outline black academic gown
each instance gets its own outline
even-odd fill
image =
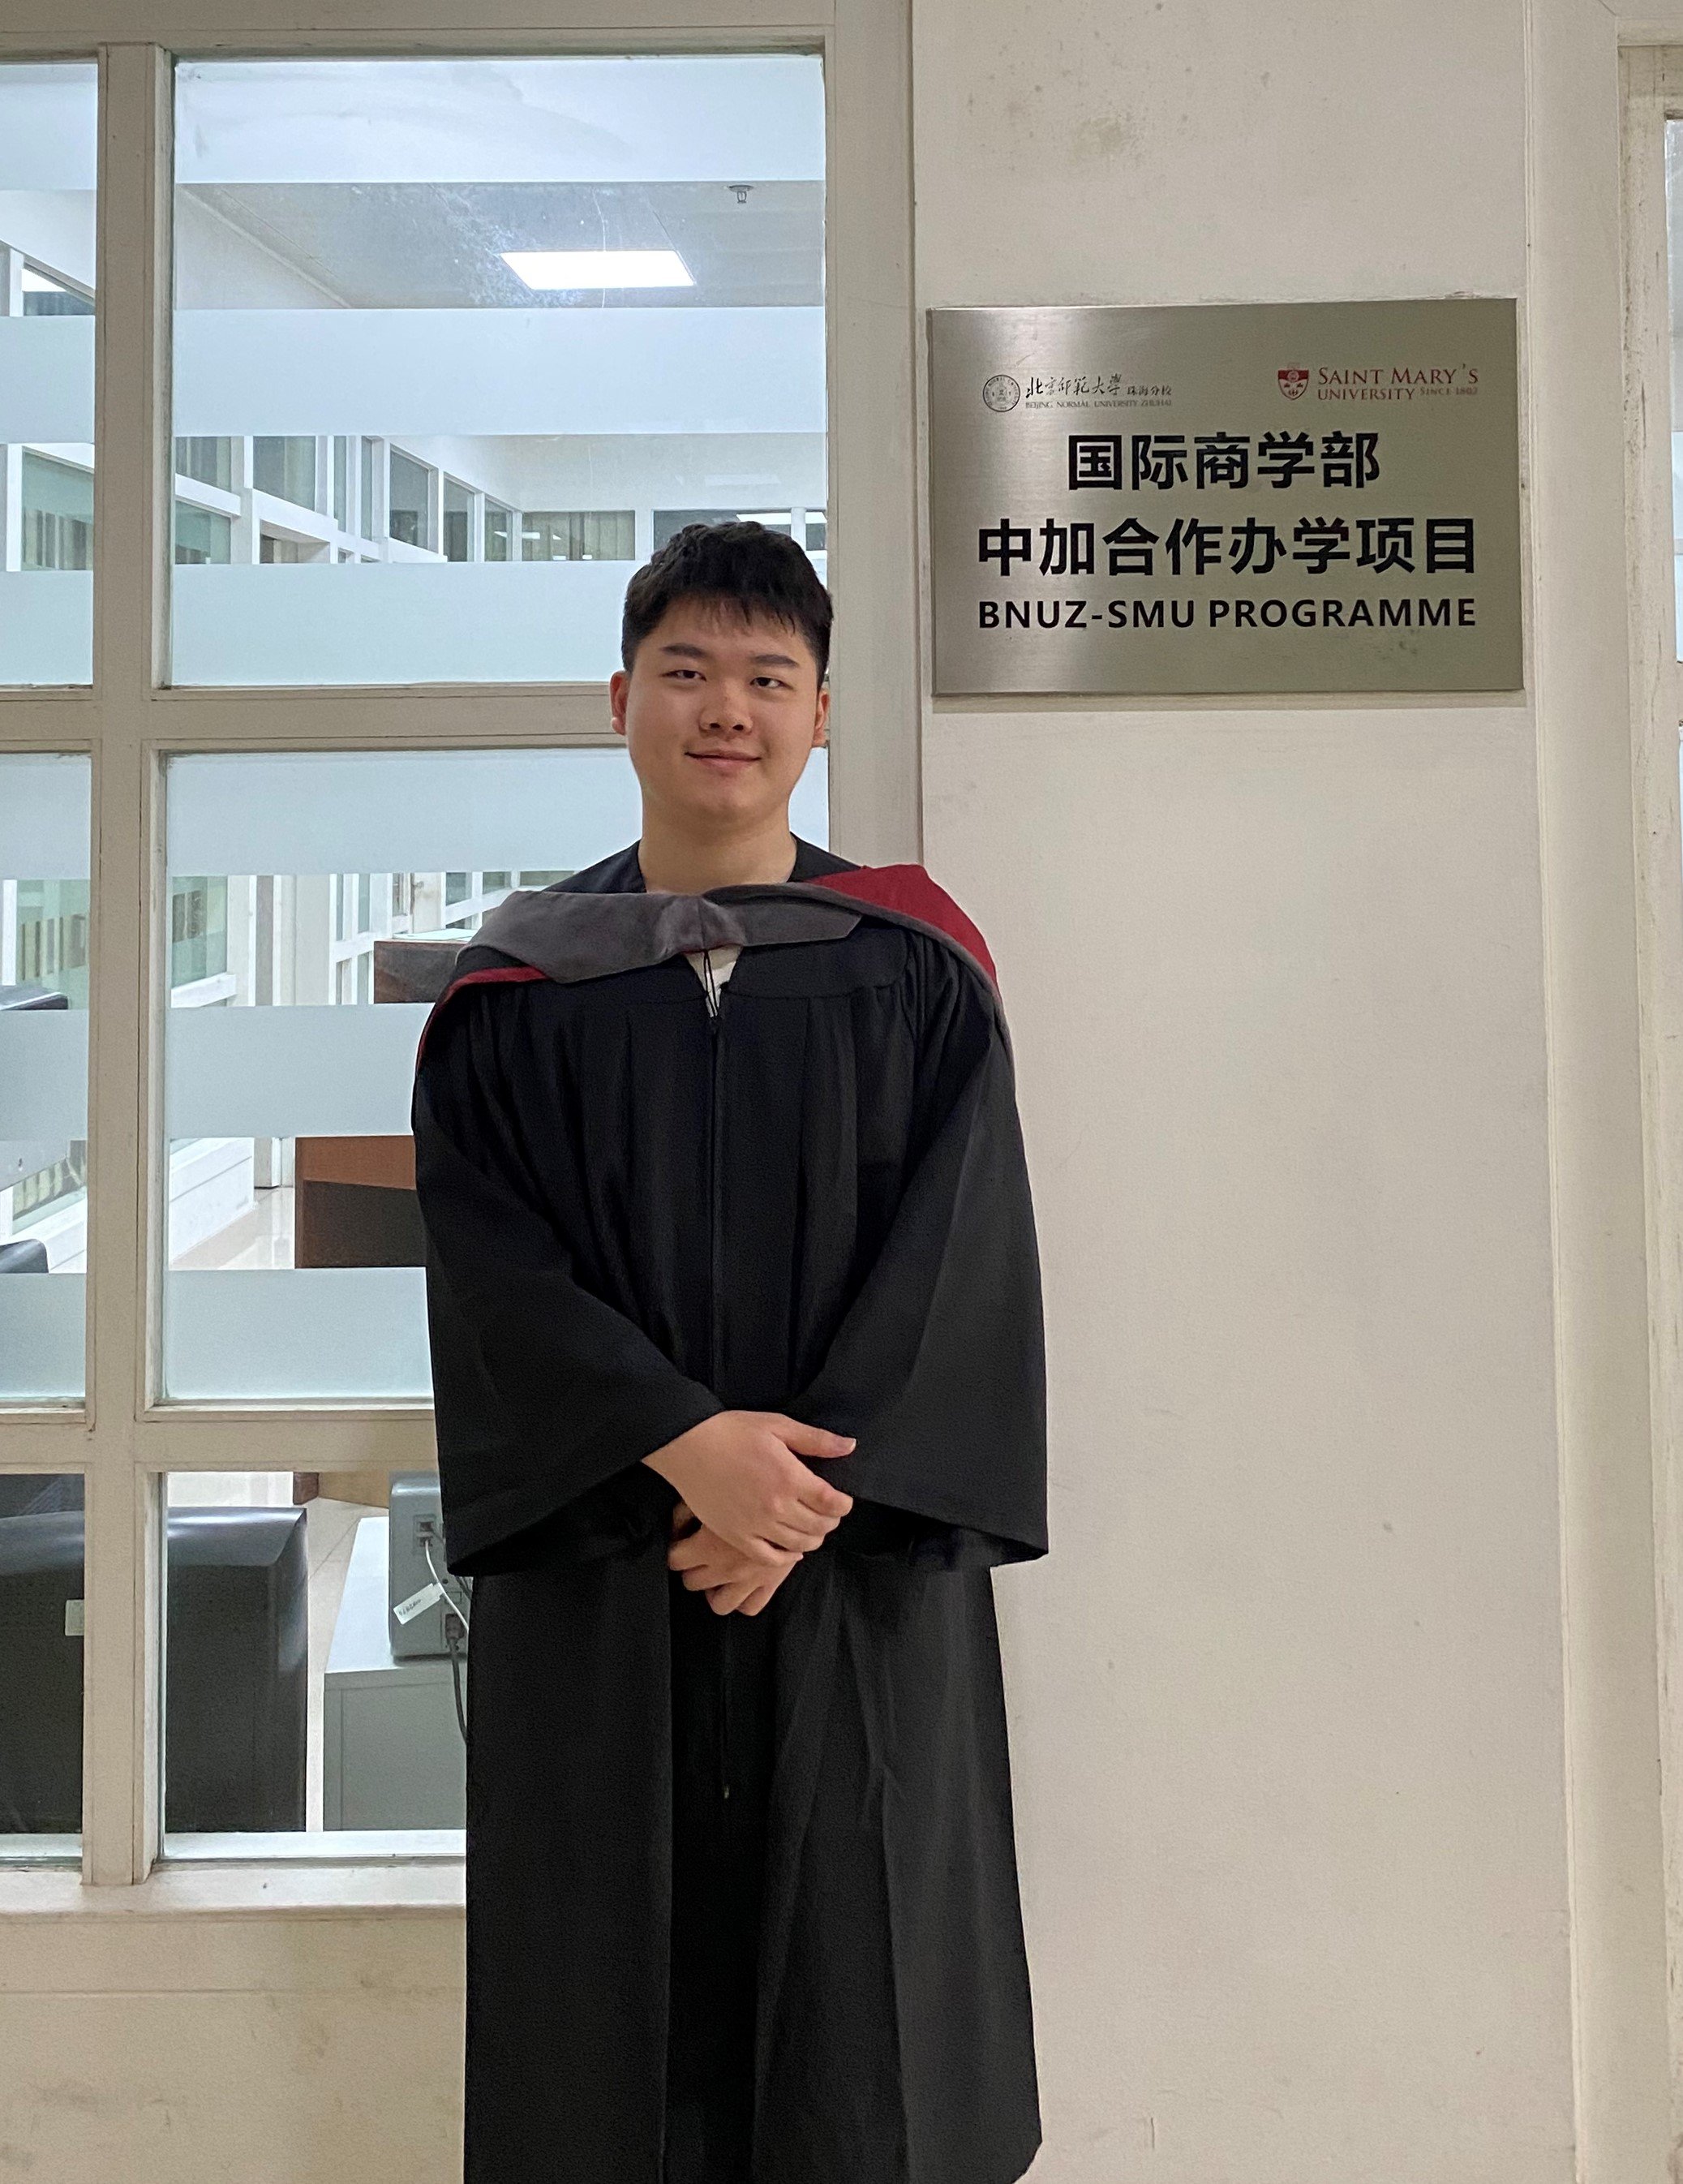
[[[1045,1552],[1044,1403],[1037,1265],[1006,1036],[990,981],[964,950],[917,920],[853,905],[838,935],[744,949],[712,1019],[700,982],[680,955],[618,970],[597,927],[576,961],[535,977],[519,920],[464,955],[423,1046],[414,1106],[448,1568],[474,1579],[468,1716],[466,2162],[468,2184],[1009,2184],[1029,2166],[1041,2135],[991,1566]],[[719,1616],[665,1564],[675,1492],[640,1458],[722,1407],[778,1410],[858,1437],[854,1456],[813,1467],[856,1497],[853,1510],[756,1616]],[[635,849],[546,894],[642,892]],[[803,844],[792,882],[851,868]],[[702,902],[808,895],[796,889],[720,890]]]

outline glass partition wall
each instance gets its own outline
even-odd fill
[[[636,838],[636,783],[622,749],[177,755],[165,771],[165,835],[172,939],[163,1041],[164,1274],[160,1395],[170,1401],[424,1399],[429,1391],[419,1217],[414,1204],[408,1103],[418,1036],[456,950],[511,890],[543,887]],[[826,838],[819,754],[797,788],[794,825],[808,839]]]
[[[14,685],[86,685],[92,674],[97,71],[85,63],[53,65],[0,65],[0,681]]]
[[[636,786],[604,702],[625,579],[680,524],[753,516],[792,535],[829,578],[824,28],[800,51],[738,30],[722,51],[436,58],[197,58],[132,43],[75,62],[0,54],[0,1618],[9,1663],[0,1737],[0,1865],[76,1861],[92,1881],[132,1882],[165,1858],[458,1856],[469,1593],[441,1571],[408,1091],[417,1030],[456,950],[511,889],[548,883],[636,836]],[[860,332],[858,398],[909,405],[909,311],[902,347]],[[797,829],[827,840],[827,774],[817,754],[798,792]]]
[[[0,747],[0,1414],[73,1429],[85,1402],[91,915],[90,761],[85,754]],[[92,683],[97,70],[87,64],[0,64],[0,684],[20,690],[86,687]],[[0,1566],[0,1864],[78,1857],[83,1792],[84,1479],[53,1458],[76,1455],[62,1429],[31,1453],[19,1434],[1,1443]]]
[[[53,1403],[81,1399],[85,1384],[90,906],[89,872],[89,766],[85,758],[0,754],[0,1403]]]
[[[182,64],[176,71],[175,233],[175,558],[172,679],[180,685],[598,680],[617,665],[619,607],[627,575],[679,521],[768,510],[825,566],[822,69],[811,55],[699,55]]]

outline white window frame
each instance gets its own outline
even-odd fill
[[[1683,1930],[1683,812],[1680,812],[1680,747],[1683,745],[1683,665],[1679,664],[1672,448],[1671,311],[1665,170],[1666,122],[1683,120],[1683,48],[1630,47],[1621,53],[1627,557],[1638,993],[1646,1191],[1651,1409],[1660,1708],[1661,1798],[1668,1924],[1674,1940]],[[1669,1985],[1674,2072],[1683,2057],[1683,1994],[1675,1976]]]
[[[87,1483],[82,1880],[117,1890],[147,1882],[160,1855],[164,1474],[177,1470],[320,1471],[425,1467],[434,1460],[430,1407],[414,1403],[167,1406],[158,1401],[159,1245],[163,1212],[159,1014],[167,984],[161,776],[172,754],[248,750],[612,745],[603,684],[218,689],[166,687],[174,443],[169,390],[171,68],[175,57],[799,50],[821,54],[825,71],[830,567],[841,604],[832,664],[831,828],[839,850],[869,862],[919,855],[918,536],[914,458],[915,335],[911,282],[910,32],[908,0],[342,0],[329,34],[298,0],[8,0],[0,61],[98,59],[100,78],[94,677],[92,689],[0,689],[0,753],[82,752],[92,757],[94,831],[86,1400],[83,1405],[0,1410],[0,1472],[82,1472]],[[436,1842],[362,1836],[348,1844],[282,1836],[201,1845],[230,1865],[200,1897],[180,1871],[148,1883],[162,1905],[321,1905],[324,1862],[342,1867],[344,1903],[435,1901],[436,1886],[410,1869],[439,1856]],[[59,1908],[69,1875],[41,1869],[6,1872],[0,1908]]]

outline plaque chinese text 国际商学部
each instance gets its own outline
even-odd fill
[[[1522,686],[1515,313],[1511,298],[1358,304],[933,309],[929,315],[936,694],[1514,691]]]

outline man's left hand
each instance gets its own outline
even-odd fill
[[[797,1550],[776,1550],[776,1564],[769,1575],[764,1559],[753,1560],[703,1524],[674,1540],[668,1551],[668,1566],[680,1573],[686,1589],[704,1591],[715,1614],[739,1612],[752,1615],[760,1612],[803,1555]],[[686,1504],[680,1499],[673,1512],[672,1528],[675,1535],[694,1519]]]

